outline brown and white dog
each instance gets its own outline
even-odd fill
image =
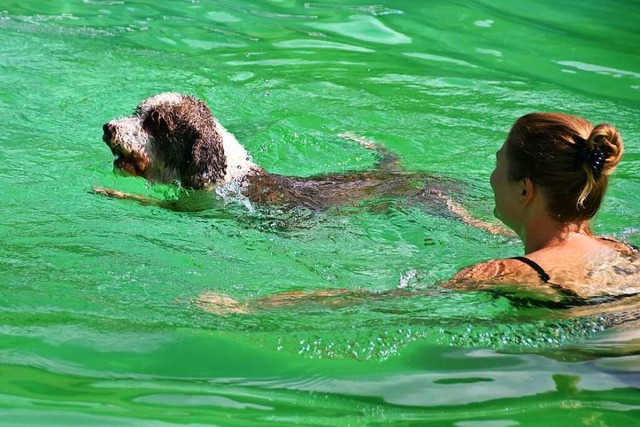
[[[471,219],[463,208],[448,197],[447,190],[457,187],[452,181],[421,173],[401,171],[396,156],[365,139],[348,135],[341,136],[356,141],[366,148],[376,150],[381,159],[374,170],[326,174],[307,177],[286,176],[268,173],[255,163],[242,145],[214,117],[205,103],[191,96],[177,93],[163,93],[147,99],[138,105],[132,116],[110,121],[103,125],[103,139],[116,157],[113,166],[132,175],[142,177],[151,182],[176,183],[187,189],[210,190],[231,184],[252,203],[283,207],[300,206],[318,210],[360,203],[366,200],[384,200],[389,197],[402,199],[413,204],[421,204],[442,214],[446,212],[478,227],[478,222]],[[96,188],[95,192],[112,197],[132,199],[145,204],[169,205],[141,196],[124,193],[112,189]]]

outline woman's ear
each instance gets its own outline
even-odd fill
[[[525,178],[521,180],[520,185],[521,192],[520,195],[520,201],[523,205],[527,205],[532,201],[535,196],[536,189],[533,181],[529,178]]]

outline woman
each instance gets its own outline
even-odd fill
[[[617,130],[609,124],[594,125],[579,117],[556,113],[531,113],[517,120],[500,150],[496,153],[497,163],[490,180],[495,197],[494,215],[520,237],[524,244],[524,256],[483,262],[461,270],[443,286],[456,289],[483,289],[521,295],[531,293],[562,304],[590,304],[611,297],[640,293],[640,255],[636,247],[611,239],[594,235],[589,224],[601,205],[609,179],[623,155],[623,142]],[[301,299],[318,298],[342,305],[348,297],[365,298],[373,296],[362,291],[327,290],[310,293],[295,292],[279,294],[254,301],[251,305],[261,307],[291,304]],[[206,293],[199,300],[208,311],[231,312],[245,311],[248,306],[224,296]],[[407,291],[393,291],[382,295],[403,295]],[[468,217],[466,223],[474,224]]]
[[[520,284],[545,293],[558,293],[570,299],[586,299],[603,295],[635,293],[640,291],[640,263],[638,249],[630,245],[594,235],[589,224],[601,205],[609,179],[623,155],[623,142],[617,130],[607,123],[596,126],[579,117],[556,113],[532,113],[517,120],[497,155],[497,165],[491,176],[491,184],[495,197],[495,216],[520,237],[524,245],[524,256],[485,262],[463,269],[454,276],[452,282],[454,286],[467,282]]]

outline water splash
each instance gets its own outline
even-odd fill
[[[224,203],[235,203],[239,205],[244,207],[251,213],[255,212],[254,206],[248,198],[242,193],[243,187],[241,180],[235,180],[216,187],[215,192],[222,199]]]

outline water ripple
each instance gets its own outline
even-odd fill
[[[348,38],[352,38],[363,41],[389,45],[394,45],[407,44],[411,43],[412,38],[388,27],[375,17],[363,15],[355,15],[349,17],[349,22],[325,23],[315,22],[305,24],[308,26],[320,30],[338,34]]]

